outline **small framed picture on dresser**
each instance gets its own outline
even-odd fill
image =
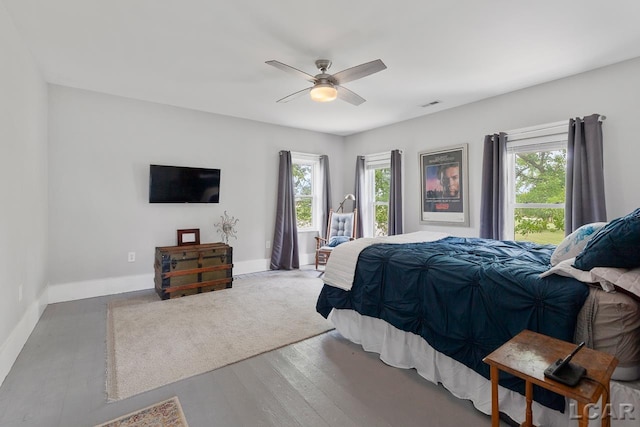
[[[183,229],[181,230],[177,230],[177,246],[192,245],[200,245],[200,229]]]

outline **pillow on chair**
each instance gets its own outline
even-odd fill
[[[327,246],[331,247],[335,247],[342,243],[346,242],[350,240],[350,237],[346,236],[335,236],[331,237]]]

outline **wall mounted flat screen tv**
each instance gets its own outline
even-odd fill
[[[149,180],[149,203],[219,203],[220,183],[220,169],[214,169],[156,165],[150,165]]]

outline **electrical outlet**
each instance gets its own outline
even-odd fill
[[[134,252],[129,252],[128,255],[128,262],[133,263],[131,262],[135,262],[136,258],[136,253]]]
[[[269,249],[271,247],[271,243],[268,239],[266,242],[266,249]]]
[[[20,284],[18,290],[18,296],[19,302],[21,302],[23,298],[23,286],[24,285]]]

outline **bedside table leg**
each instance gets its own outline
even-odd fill
[[[492,427],[499,427],[500,420],[499,418],[498,385],[499,375],[499,371],[497,367],[492,365],[490,368],[491,388],[492,398],[492,415],[491,413],[492,421]]]
[[[532,406],[533,384],[529,381],[525,381],[525,390],[526,406],[525,423],[522,425],[526,427],[533,427],[532,418]]]
[[[588,427],[589,421],[589,408],[584,404],[586,403],[578,402],[578,408],[577,406],[579,420],[578,422],[578,426],[581,427]]]
[[[607,382],[605,392],[602,399],[603,403],[602,416],[602,424],[601,422],[602,427],[610,427],[611,408],[610,407],[610,384],[611,383]]]

